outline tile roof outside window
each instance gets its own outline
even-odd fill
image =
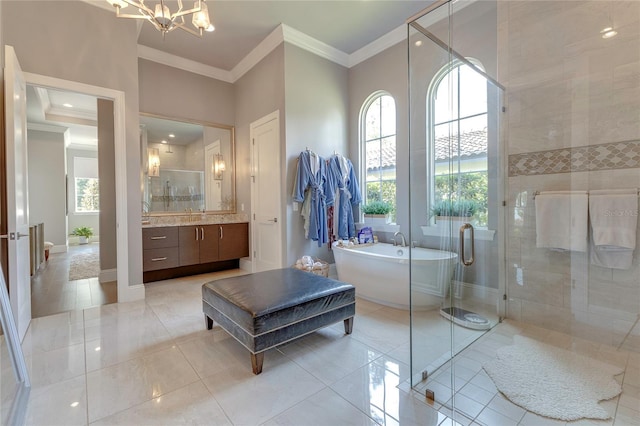
[[[468,132],[461,134],[460,146],[461,150],[459,155],[449,156],[450,137],[440,137],[435,140],[436,162],[452,159],[458,159],[486,157],[487,153],[487,129],[485,128]],[[396,149],[394,144],[385,144],[381,151],[378,146],[367,145],[367,170],[376,170],[380,164],[382,169],[396,166]],[[451,138],[456,138],[458,135],[452,135]]]

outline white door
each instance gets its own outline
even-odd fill
[[[250,128],[252,176],[252,246],[253,250],[252,263],[253,272],[275,269],[283,267],[282,242],[282,225],[281,186],[282,176],[280,154],[279,112],[277,111],[251,124]]]
[[[218,140],[205,147],[205,190],[206,210],[227,210],[222,208],[222,179],[216,179],[215,172],[215,166],[216,155],[220,155],[220,140]]]
[[[5,46],[5,66],[4,73],[5,95],[6,142],[7,201],[8,261],[9,295],[19,337],[23,339],[31,319],[31,300],[29,246],[29,213],[28,209],[26,107],[26,83],[14,50],[11,46]]]

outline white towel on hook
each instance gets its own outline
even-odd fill
[[[593,265],[617,269],[629,269],[633,261],[633,255],[636,244],[636,240],[638,216],[638,188],[622,190],[605,190],[591,191],[589,203],[589,210],[591,225],[590,260]]]
[[[588,195],[586,191],[547,191],[539,193],[535,198],[536,226],[536,245],[540,248],[547,248],[555,250],[587,252],[588,219]]]

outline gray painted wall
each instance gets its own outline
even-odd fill
[[[65,154],[64,137],[63,133],[57,133],[28,130],[28,160],[29,220],[31,225],[44,223],[44,239],[58,246],[67,246],[67,226],[65,206]]]
[[[285,53],[284,44],[281,44],[242,77],[234,84],[235,88],[236,112],[236,186],[238,209],[244,204],[245,212],[251,212],[250,150],[250,124],[255,121],[277,110],[280,110],[280,134],[282,142],[281,158],[285,158],[285,146],[286,142],[285,133],[285,82],[284,57]],[[284,185],[285,177],[284,166],[280,182],[275,184]],[[282,237],[286,247],[287,241],[283,231]]]
[[[396,173],[397,189],[396,196],[397,210],[396,221],[403,233],[409,238],[409,213],[408,209],[409,201],[409,171],[407,166],[409,161],[408,142],[408,122],[407,52],[405,42],[401,42],[357,65],[350,69],[348,85],[349,95],[349,109],[348,114],[349,126],[349,153],[356,169],[360,170],[361,165],[360,138],[360,130],[359,126],[361,110],[364,103],[373,93],[380,91],[388,92],[395,99],[396,105],[397,127],[396,144],[396,160],[397,166]],[[391,236],[384,233],[378,233],[380,241],[388,241]],[[359,179],[360,187],[364,190],[364,174]]]
[[[138,59],[138,72],[140,111],[174,118],[228,125],[233,125],[235,121],[235,100],[233,84],[224,82],[150,61]]]
[[[327,159],[335,152],[350,157],[348,141],[348,108],[349,104],[348,77],[348,69],[285,42],[285,93],[286,115],[286,152],[283,165],[286,165],[286,176],[282,202],[286,202],[286,264],[290,265],[303,255],[311,255],[333,263],[333,254],[325,245],[318,247],[317,242],[304,238],[303,220],[299,211],[293,211],[291,195],[296,173],[297,161],[300,152],[308,148]]]
[[[122,91],[125,95],[126,154],[127,212],[129,267],[129,285],[142,284],[142,252],[140,210],[140,154],[138,139],[138,79],[137,36],[136,24],[133,20],[115,19],[113,13],[82,2],[17,1],[13,2],[2,2],[3,9],[2,32],[5,43],[14,46],[23,70],[34,73]]]
[[[111,270],[117,267],[116,208],[115,166],[114,131],[114,106],[113,101],[104,99],[97,99],[97,108],[98,124],[97,128],[98,140],[98,155],[99,167],[98,171],[100,196],[100,209],[98,233],[100,237],[100,266],[102,270]]]

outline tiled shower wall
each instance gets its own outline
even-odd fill
[[[634,188],[640,187],[640,2],[634,1],[507,1],[499,3],[499,81],[506,86],[504,131],[509,165],[507,188],[507,271],[508,317],[627,349],[640,350],[640,249],[636,249],[633,267],[629,270],[617,270],[590,265],[587,253],[559,253],[536,247],[534,192],[548,190],[580,190]],[[600,30],[612,25],[619,34],[611,39],[601,39]]]

